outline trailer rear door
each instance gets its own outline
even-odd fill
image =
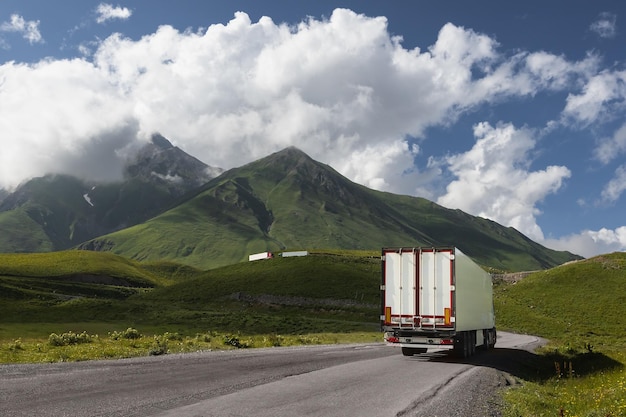
[[[383,312],[381,318],[383,325],[429,329],[441,328],[449,329],[454,327],[454,297],[453,272],[454,249],[450,248],[441,249],[403,248],[383,249]]]
[[[454,272],[453,268],[454,253],[453,249],[424,249],[419,251],[418,274],[418,311],[421,327],[426,328],[453,328],[454,316],[453,312],[454,298]]]
[[[384,260],[383,282],[384,300],[384,321],[386,325],[407,326],[412,327],[416,313],[416,302],[417,298],[416,287],[416,269],[415,264],[416,260],[414,252],[405,252],[401,249],[394,251],[383,252]]]

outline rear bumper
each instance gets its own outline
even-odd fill
[[[401,347],[422,348],[453,349],[454,345],[454,336],[451,334],[443,335],[437,334],[427,335],[415,333],[414,335],[406,332],[389,331],[384,333],[384,340],[388,346]]]
[[[401,348],[408,348],[427,349],[446,350],[450,350],[454,349],[454,345],[434,344],[412,343],[391,343],[387,342],[386,346]]]

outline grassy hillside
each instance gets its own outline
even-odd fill
[[[361,340],[381,340],[378,325],[380,261],[378,252],[335,251],[317,252],[303,258],[282,258],[237,264],[205,271],[169,262],[136,262],[107,253],[69,251],[50,254],[0,255],[0,362],[75,360],[190,351],[204,349],[283,345],[289,343],[337,342],[356,335]],[[498,329],[535,334],[552,341],[536,355],[511,349],[501,349],[489,354],[502,359],[505,368],[523,383],[505,392],[505,416],[549,416],[564,415],[619,416],[626,412],[626,343],[624,307],[626,300],[626,253],[613,253],[565,265],[532,275],[516,283],[496,282],[495,303]],[[88,340],[84,345],[52,345],[66,340]],[[93,277],[119,278],[97,280]]]
[[[0,339],[12,336],[16,330],[28,328],[28,334],[35,336],[33,329],[38,326],[42,331],[36,336],[43,337],[53,329],[58,332],[77,323],[87,323],[88,328],[102,329],[100,323],[111,323],[116,326],[134,326],[193,334],[199,331],[233,331],[245,334],[323,332],[332,330],[345,331],[356,329],[377,331],[379,264],[378,254],[349,253],[315,254],[302,258],[277,258],[265,261],[248,262],[204,272],[179,264],[164,262],[139,263],[108,253],[81,251],[68,251],[48,254],[0,255]]]
[[[87,274],[121,278],[131,286],[143,287],[148,286],[153,286],[155,277],[143,270],[137,262],[109,253],[97,253],[86,251],[64,251],[59,252],[24,254],[0,254],[0,275],[6,276],[53,279]]]
[[[0,228],[3,232],[0,238],[0,252],[41,252],[67,249],[94,237],[141,222],[169,207],[175,200],[166,187],[137,179],[129,179],[123,182],[103,184],[96,186],[67,175],[49,175],[44,177],[32,179],[24,184],[0,204]]]
[[[0,275],[0,362],[49,362],[103,358],[114,358],[199,350],[379,340],[377,301],[379,274],[379,261],[376,253],[348,252],[320,253],[304,258],[277,258],[270,260],[244,263],[204,272],[184,265],[168,262],[135,262],[109,253],[69,251],[51,254],[2,255]]]
[[[482,265],[499,270],[520,271],[547,269],[579,258],[568,252],[551,250],[542,246],[531,240],[512,227],[505,227],[493,221],[480,217],[470,215],[460,210],[451,210],[427,200],[408,196],[397,195],[372,191],[374,193],[384,195],[384,200],[400,214],[402,218],[416,230],[420,231],[437,245],[458,247],[476,262]]]
[[[100,253],[85,251],[63,251],[57,252],[26,254],[0,254],[0,299],[2,303],[0,310],[5,321],[14,315],[14,319],[19,321],[22,312],[40,310],[41,318],[45,318],[47,308],[70,300],[81,299],[124,299],[138,292],[142,292],[146,289],[169,284],[186,278],[198,272],[192,268],[178,264],[160,263],[143,264],[109,253]],[[40,317],[37,312],[34,317]]]
[[[496,305],[499,313],[498,318],[503,326],[524,333],[540,335],[551,339],[575,341],[579,343],[591,343],[596,346],[613,346],[617,336],[626,346],[626,318],[624,314],[626,303],[626,253],[613,253],[569,264],[531,275],[514,285],[501,285]]]
[[[2,231],[0,234],[0,248],[5,252],[41,252],[50,251],[54,248],[54,244],[49,238],[39,224],[32,219],[25,210],[20,209],[4,212],[0,212],[0,223]]]
[[[499,283],[496,287],[495,304],[499,329],[543,336],[552,342],[534,359],[535,375],[525,375],[527,380],[522,387],[508,391],[506,397],[510,405],[505,416],[554,416],[559,415],[618,416],[626,415],[626,321],[625,308],[626,302],[626,253],[613,253],[573,263],[534,274],[515,284]]]
[[[291,297],[296,304],[296,298],[307,298],[299,303],[303,305],[315,305],[323,302],[318,300],[333,300],[338,305],[366,305],[376,308],[379,304],[380,256],[373,253],[369,256],[355,256],[343,254],[325,254],[313,252],[309,256],[303,257],[283,258],[241,263],[208,271],[199,278],[162,288],[141,296],[142,301],[150,300],[157,303],[170,302],[183,303],[190,306],[200,306],[214,303],[218,304],[229,298],[234,299],[248,296],[254,297],[268,295],[288,301]]]
[[[85,229],[92,208],[82,196],[91,187],[75,177],[63,175],[50,175],[44,177],[32,179],[24,184],[3,202],[1,209],[6,218],[0,217],[0,226],[5,230],[7,217],[19,220],[29,227],[9,234],[5,242],[0,242],[0,251],[9,252],[12,245],[18,252],[55,250],[61,247],[67,248],[85,240],[91,236]],[[30,239],[29,245],[24,245],[23,239]]]
[[[87,312],[91,303],[98,306],[108,299],[100,293],[92,297],[77,290],[81,285],[108,291],[123,290],[124,294],[111,310],[113,315],[126,314],[138,306],[144,309],[142,314],[133,316],[133,321],[149,322],[153,316],[171,308],[172,312],[212,309],[221,310],[224,305],[231,303],[274,311],[277,305],[293,307],[323,305],[332,299],[334,306],[367,310],[372,323],[377,323],[380,271],[379,253],[375,251],[340,251],[312,252],[310,256],[298,258],[276,258],[271,260],[241,263],[205,271],[169,261],[139,262],[105,252],[66,251],[60,252],[29,254],[0,254],[0,298],[6,300],[5,306],[16,300],[25,300],[36,310],[38,301],[43,300],[41,319],[55,309],[78,312],[76,298],[80,299]],[[624,326],[623,307],[626,295],[624,291],[624,254],[612,254],[566,265],[533,275],[513,285],[501,283],[496,285],[496,305],[499,328],[535,334],[558,340],[572,338],[582,343],[588,340],[596,346],[609,344]],[[71,295],[71,308],[66,305],[68,300]]]

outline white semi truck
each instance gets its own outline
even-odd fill
[[[493,348],[496,342],[496,333],[491,276],[456,247],[400,247],[382,249],[381,326],[387,345],[402,347],[402,355],[409,356],[426,352],[428,348],[451,349],[460,357],[468,357],[475,353],[477,347]]]

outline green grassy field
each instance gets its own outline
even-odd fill
[[[520,387],[506,391],[505,396],[508,406],[504,416],[626,416],[626,317],[626,253],[614,253],[566,265],[532,275],[515,284],[497,283],[495,304],[499,329],[542,336],[550,340],[548,345],[539,350],[532,367],[536,375],[524,374],[524,382]]]
[[[68,251],[44,254],[0,254],[0,363],[21,362],[50,362],[124,357],[215,349],[229,349],[304,344],[381,341],[378,325],[380,262],[378,253],[363,251],[311,251],[311,256],[242,263],[206,271],[170,262],[136,262],[109,253]],[[503,393],[506,404],[505,416],[626,416],[626,321],[623,307],[626,301],[626,253],[616,253],[566,265],[532,275],[516,283],[496,282],[495,303],[498,329],[538,335],[549,339],[550,343],[536,354],[525,356],[514,375],[521,383]]]
[[[165,334],[176,334],[181,338],[167,344],[169,352],[182,352],[191,350],[310,343],[329,343],[380,340],[377,318],[379,263],[377,253],[339,251],[327,253],[315,253],[303,258],[276,258],[268,261],[248,262],[207,271],[169,262],[138,263],[109,253],[67,251],[46,254],[4,254],[0,256],[0,362],[39,362],[147,355],[155,341]],[[85,332],[91,336],[89,342],[52,347],[47,340],[52,333],[61,334],[70,332],[77,334]],[[124,339],[110,340],[108,334],[123,331],[130,327],[138,329],[142,337],[124,344]],[[226,341],[233,338],[240,340],[241,346]]]

